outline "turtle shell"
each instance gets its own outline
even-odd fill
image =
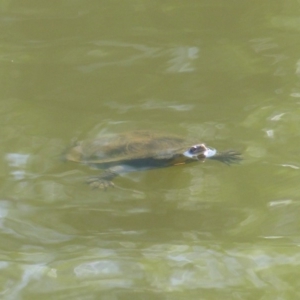
[[[107,135],[97,139],[78,142],[66,153],[66,159],[70,161],[79,162],[94,165],[114,165],[137,160],[144,160],[148,159],[155,160],[169,160],[173,158],[178,154],[179,155],[186,151],[189,146],[187,146],[184,139],[174,135],[155,133],[147,131],[134,131],[124,133]]]

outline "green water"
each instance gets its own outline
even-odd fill
[[[8,0],[1,2],[0,83],[0,231],[0,299],[7,299],[224,299],[275,300],[299,298],[300,189],[299,185],[300,71],[299,48],[300,3],[296,0],[236,1],[140,1],[49,1],[45,3],[34,1],[19,2]],[[84,183],[87,177],[100,173],[86,166],[63,162],[60,156],[73,141],[137,129],[160,131],[179,135],[221,150],[234,149],[243,152],[244,160],[240,165],[227,166],[215,161],[126,174],[115,179],[116,188],[105,192],[91,189]]]

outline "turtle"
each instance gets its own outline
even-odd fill
[[[136,130],[138,131],[125,132],[117,134],[110,134],[91,140],[87,140],[79,141],[72,145],[65,153],[65,160],[85,164],[98,169],[105,169],[99,176],[94,176],[87,179],[87,183],[93,188],[107,189],[109,187],[114,185],[112,181],[116,176],[127,172],[174,166],[185,164],[198,161],[203,162],[207,159],[211,159],[223,162],[228,165],[240,162],[242,158],[240,153],[234,150],[230,150],[223,152],[219,152],[215,149],[207,146],[203,143],[192,144],[187,142],[185,138],[167,133],[160,133],[143,130]]]

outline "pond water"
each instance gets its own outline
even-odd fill
[[[300,293],[298,280],[300,231],[299,144],[300,112],[299,0],[236,1],[207,0],[165,1],[142,0],[128,1],[50,1],[46,3],[31,0],[23,3],[7,0],[1,3],[1,18],[2,32],[0,52],[1,75],[0,110],[1,119],[0,142],[0,267],[2,274],[0,285],[1,299],[186,299],[297,299]],[[125,132],[134,130],[147,130],[179,135],[197,143],[204,143],[219,150],[234,149],[241,152],[244,159],[242,163],[230,166],[214,161],[125,174],[114,180],[116,187],[104,191],[91,189],[85,182],[87,178],[101,172],[87,166],[63,161],[62,153],[75,141],[100,137],[106,134]]]

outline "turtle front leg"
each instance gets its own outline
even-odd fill
[[[115,177],[119,175],[122,170],[119,166],[118,166],[107,169],[101,175],[97,176],[93,176],[88,178],[86,182],[89,184],[92,189],[100,189],[105,190],[110,187],[114,187],[115,186],[113,182],[112,181]]]

